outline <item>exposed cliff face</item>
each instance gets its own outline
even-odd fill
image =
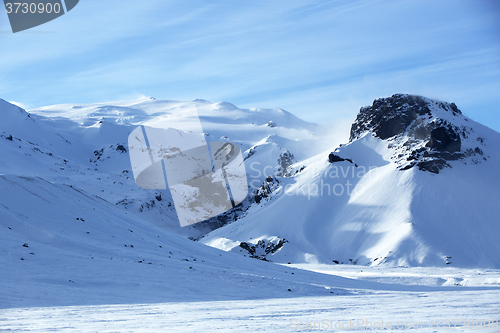
[[[371,131],[378,137],[382,139],[387,139],[405,133],[410,125],[412,125],[413,135],[418,139],[424,139],[429,136],[431,130],[429,126],[420,126],[425,119],[432,119],[433,115],[431,109],[437,107],[450,113],[454,116],[463,115],[454,103],[436,102],[421,96],[417,96],[404,94],[396,94],[390,97],[376,99],[371,106],[366,106],[361,108],[356,120],[351,128],[350,142],[359,137],[366,131]],[[417,121],[420,117],[421,121]]]
[[[400,170],[406,170],[416,166],[421,170],[437,173],[445,167],[451,167],[448,161],[457,160],[472,156],[483,156],[482,150],[478,147],[463,147],[463,140],[468,140],[473,131],[471,127],[462,124],[468,121],[454,103],[435,101],[424,97],[404,94],[396,94],[390,97],[376,99],[371,106],[362,107],[356,119],[351,128],[350,143],[369,132],[381,139],[389,141],[391,146],[396,152],[392,159],[397,163]],[[482,144],[479,136],[474,144]],[[476,157],[475,162],[480,161]]]

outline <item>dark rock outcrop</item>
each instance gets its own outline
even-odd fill
[[[240,242],[239,246],[243,249],[247,251],[251,258],[259,259],[261,260],[268,261],[267,256],[275,253],[281,249],[288,241],[285,239],[278,238],[278,239],[273,241],[267,240],[259,240],[256,245],[248,242]]]
[[[458,152],[461,150],[461,141],[460,137],[453,129],[449,127],[445,127],[441,126],[432,130],[430,134],[430,139],[426,146],[432,149],[437,151]]]
[[[402,94],[396,94],[388,98],[384,98],[376,99],[371,106],[361,108],[356,120],[351,128],[350,142],[357,138],[363,133],[367,131],[372,131],[378,137],[382,139],[390,138],[405,132],[408,126],[418,118],[418,116],[431,115],[431,111],[425,98],[417,96]]]
[[[261,186],[255,191],[254,196],[255,201],[257,204],[261,202],[264,198],[268,198],[272,192],[278,188],[279,186],[279,180],[272,176],[268,176]]]
[[[336,155],[332,153],[330,153],[328,157],[329,159],[329,163],[333,163],[338,162],[345,161],[345,159],[340,157],[341,156]]]
[[[127,150],[123,145],[119,144],[118,146],[117,144],[116,150],[117,152],[122,153],[126,153],[127,151]]]
[[[448,162],[461,159],[468,156],[479,154],[480,149],[462,149],[462,139],[466,139],[470,133],[471,128],[466,126],[457,126],[453,119],[463,118],[462,113],[454,103],[448,103],[430,100],[424,97],[404,94],[396,94],[391,97],[376,99],[371,106],[362,107],[356,119],[351,128],[350,137],[350,142],[360,138],[367,132],[371,132],[374,136],[390,142],[389,146],[395,149],[395,154],[392,158],[400,170],[408,170],[415,166],[421,170],[436,173],[446,167],[452,167]],[[332,163],[338,161],[340,157],[332,156],[328,158]]]
[[[333,163],[338,162],[347,161],[353,164],[355,163],[350,159],[348,158],[343,158],[337,155],[332,152],[333,153],[330,153],[328,157],[329,161],[329,163]]]
[[[438,158],[434,159],[425,161],[420,161],[417,165],[419,169],[420,170],[427,171],[438,174],[440,170],[446,167],[450,167],[450,166],[444,159]]]

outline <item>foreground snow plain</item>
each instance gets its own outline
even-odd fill
[[[203,269],[193,278],[192,270],[179,267],[170,267],[177,274],[168,274],[158,266],[151,278],[151,266],[135,265],[122,262],[102,270],[109,278],[100,277],[101,286],[89,285],[88,281],[69,283],[53,281],[54,289],[50,289],[42,282],[36,285],[37,276],[24,279],[22,286],[34,285],[42,290],[21,291],[24,295],[19,304],[35,304],[45,297],[44,304],[94,304],[92,305],[15,307],[0,309],[0,331],[65,332],[230,332],[256,331],[303,332],[320,331],[343,332],[369,331],[374,332],[500,332],[500,271],[491,269],[377,267],[313,264],[277,265],[226,253],[221,258],[221,267],[214,267],[214,263],[202,262],[208,269]],[[134,304],[104,304],[111,299],[119,303],[135,299],[143,301]],[[224,264],[233,266],[232,273],[224,274]],[[47,276],[57,276],[58,268],[56,264]],[[217,250],[212,248],[204,259],[210,258]],[[89,269],[84,267],[80,271],[81,279],[86,279],[84,271]],[[204,280],[203,273],[212,275]],[[2,295],[13,294],[3,290]],[[162,298],[167,302],[154,302]]]
[[[353,294],[340,296],[298,297],[226,301],[178,302],[139,304],[23,308],[0,310],[0,330],[7,331],[60,332],[207,332],[211,331],[226,332],[260,331],[299,332],[321,331],[342,332],[368,331],[375,332],[395,331],[404,332],[499,332],[499,309],[500,289],[491,285],[478,288],[458,287],[446,290],[429,288],[421,285],[411,291],[394,291],[374,290],[370,293],[352,290]],[[387,273],[394,279],[414,277],[413,283],[427,282],[427,277],[418,270],[405,268],[384,269],[378,275]],[[474,271],[452,272],[438,268],[432,273],[437,276],[440,272],[449,279],[460,279]],[[487,271],[485,280],[498,282],[500,276],[498,271]],[[350,267],[334,267],[346,275],[356,275]],[[470,279],[473,284],[480,284],[480,280]]]

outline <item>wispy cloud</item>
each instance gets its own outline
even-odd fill
[[[256,1],[252,2],[218,1],[172,1],[152,0],[140,3],[131,0],[109,1],[86,0],[80,3],[72,12],[39,28],[56,32],[52,34],[34,35],[30,34],[0,35],[3,50],[0,54],[0,76],[5,81],[0,87],[2,97],[40,106],[48,104],[72,102],[82,103],[118,99],[122,96],[145,94],[159,98],[225,100],[244,106],[277,106],[285,108],[311,121],[353,117],[360,105],[370,103],[374,98],[400,92],[416,93],[454,101],[476,118],[487,117],[489,125],[500,131],[500,117],[486,110],[500,104],[500,61],[500,7],[486,1],[328,1]]]
[[[20,102],[13,101],[9,101],[9,103],[13,104],[26,110],[30,108],[30,106],[22,103]]]

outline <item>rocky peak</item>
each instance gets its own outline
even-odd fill
[[[402,94],[396,94],[390,97],[376,99],[371,106],[367,106],[361,107],[356,119],[351,128],[350,142],[358,138],[367,131],[371,131],[378,137],[382,139],[387,139],[395,136],[405,134],[410,124],[419,125],[418,119],[431,119],[433,115],[431,110],[437,108],[449,112],[454,116],[463,115],[454,103],[437,102],[421,96]],[[413,133],[419,137],[427,136],[431,132],[423,131],[421,128]]]
[[[462,124],[468,121],[455,104],[432,100],[425,97],[405,94],[396,94],[390,97],[376,99],[371,106],[362,107],[356,119],[351,128],[350,137],[350,142],[360,138],[367,132],[371,132],[374,136],[389,142],[389,146],[396,151],[392,159],[396,162],[400,170],[406,170],[416,166],[421,170],[437,173],[445,167],[451,167],[448,161],[461,159],[473,155],[482,155],[482,150],[478,147],[471,149],[462,147],[463,140],[468,138],[473,131],[471,127]]]

